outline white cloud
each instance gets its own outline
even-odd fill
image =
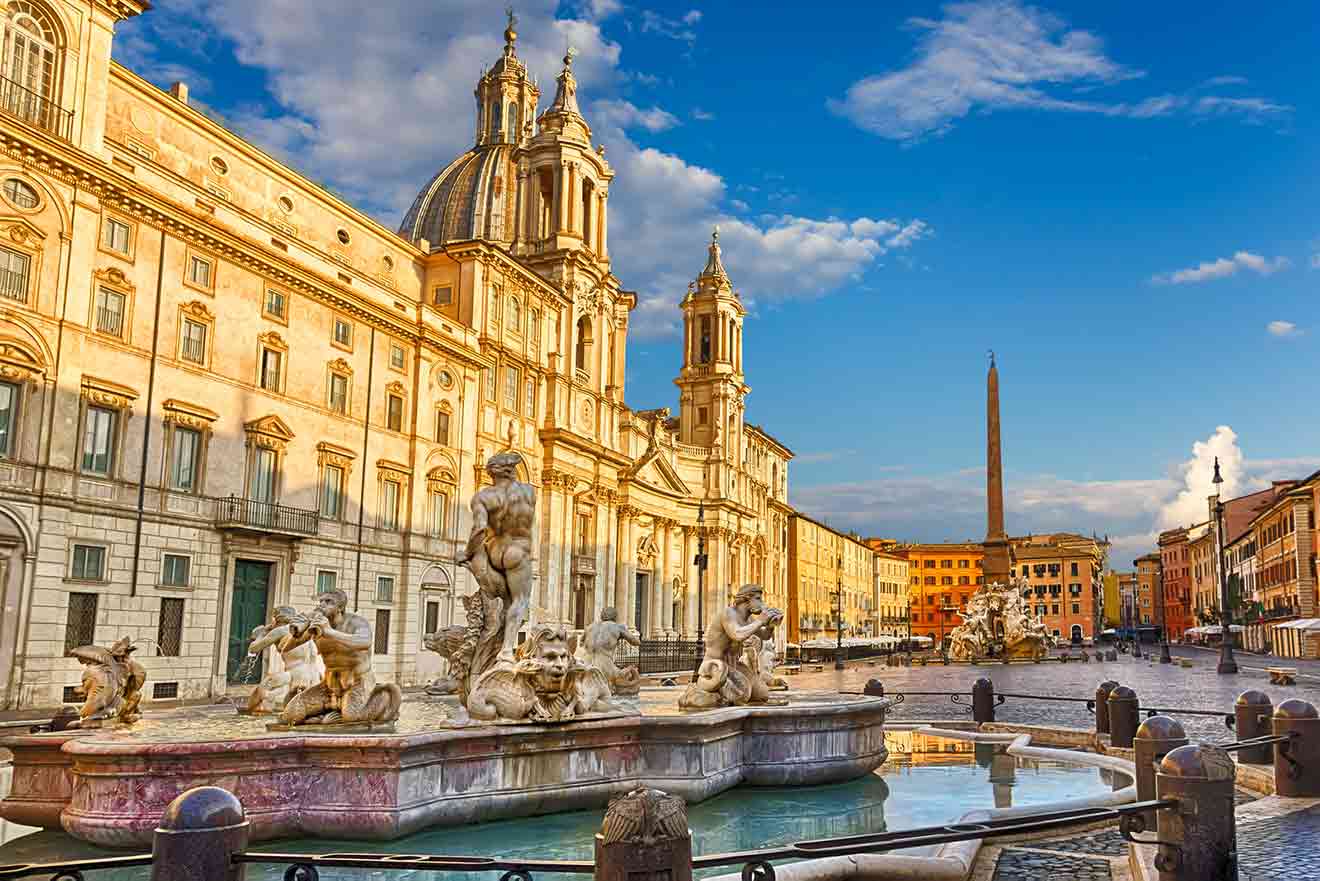
[[[639,108],[627,100],[619,99],[603,99],[593,102],[588,115],[591,121],[596,123],[616,126],[621,129],[639,127],[654,133],[672,128],[680,124],[676,116],[656,106],[648,110]]]
[[[1095,88],[1145,76],[1143,72],[1126,66],[1106,55],[1102,39],[1088,31],[1071,28],[1063,19],[1047,11],[1012,0],[979,0],[945,5],[941,19],[909,18],[907,27],[918,34],[913,62],[906,67],[854,81],[842,99],[828,101],[829,108],[863,129],[883,137],[908,142],[947,133],[957,121],[975,111],[988,112],[1019,109],[1088,113],[1119,117],[1150,118],[1187,110],[1198,116],[1237,116],[1256,123],[1288,114],[1292,108],[1263,98],[1206,96],[1195,101],[1184,95],[1158,95],[1127,103],[1085,100],[1077,96]],[[1216,78],[1214,85],[1230,85],[1228,78]]]
[[[692,117],[699,121],[710,121],[715,119],[716,117],[714,113],[706,111],[700,108],[694,108],[691,113]]]
[[[1248,83],[1248,78],[1235,75],[1221,75],[1207,79],[1204,84],[1207,86],[1244,85]]]
[[[681,19],[684,24],[693,25],[701,21],[703,14],[700,10],[692,9],[683,15],[682,19]]]
[[[1276,320],[1268,323],[1266,327],[1267,332],[1276,337],[1286,338],[1301,335],[1303,331],[1297,327],[1295,323],[1282,320]]]
[[[1207,498],[1213,493],[1214,462],[1218,460],[1223,481],[1219,489],[1221,497],[1227,500],[1258,489],[1247,474],[1245,457],[1237,442],[1237,434],[1228,426],[1221,424],[1207,440],[1193,443],[1191,458],[1184,462],[1180,468],[1182,485],[1175,497],[1161,506],[1155,525],[1161,530],[1203,522],[1209,518]]]
[[[577,0],[574,7],[582,17],[598,21],[619,13],[624,7],[620,0]]]
[[[1289,266],[1291,262],[1285,257],[1281,256],[1271,259],[1246,251],[1238,251],[1230,258],[1219,258],[1213,261],[1201,263],[1194,267],[1177,270],[1169,273],[1158,273],[1150,279],[1153,284],[1176,284],[1195,283],[1224,278],[1234,275],[1244,268],[1263,276],[1268,276]]]
[[[654,33],[661,36],[687,43],[691,46],[696,40],[697,36],[693,28],[700,20],[702,16],[701,12],[697,10],[691,10],[680,18],[670,18],[650,10],[643,10],[641,18],[641,33]]]

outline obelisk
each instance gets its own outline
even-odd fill
[[[985,584],[1008,583],[1011,572],[1009,545],[1004,526],[1003,486],[1000,423],[998,374],[993,351],[990,354],[990,363],[987,381],[987,531],[983,546],[983,574]]]

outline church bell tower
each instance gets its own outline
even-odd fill
[[[741,435],[744,418],[744,397],[750,390],[745,383],[742,359],[742,326],[746,312],[737,293],[733,288],[722,262],[718,227],[713,233],[705,267],[690,286],[682,305],[685,329],[682,367],[675,383],[680,388],[680,441],[694,446],[719,447],[723,458],[732,459],[741,447]]]

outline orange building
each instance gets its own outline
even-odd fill
[[[1180,527],[1160,533],[1158,541],[1164,595],[1162,604],[1166,611],[1170,639],[1181,639],[1186,630],[1194,626],[1191,583],[1190,550],[1188,544],[1188,528]]]
[[[1058,534],[1013,541],[1013,575],[1027,581],[1022,597],[1044,621],[1047,631],[1060,640],[1076,642],[1092,639],[1097,635],[1098,609],[1101,597],[1104,546],[1096,540],[1069,534]]]
[[[954,543],[950,544],[915,544],[905,546],[909,565],[911,630],[913,635],[930,636],[938,646],[952,629],[963,623],[959,613],[983,580],[982,570],[983,550],[979,543]]]

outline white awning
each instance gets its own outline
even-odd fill
[[[1320,630],[1320,618],[1306,618],[1302,619],[1297,619],[1280,624],[1274,626],[1274,629],[1284,629],[1310,631],[1316,630]]]

